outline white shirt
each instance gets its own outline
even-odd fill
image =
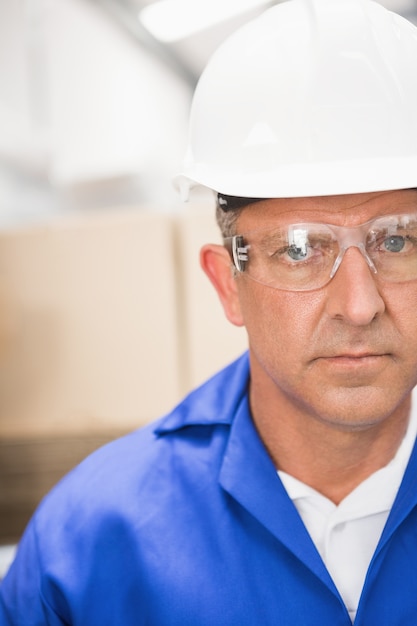
[[[358,486],[338,505],[307,485],[282,471],[278,473],[290,497],[298,511],[346,606],[353,622],[355,617],[366,574],[403,477],[417,434],[417,412],[414,401],[406,434],[395,456],[390,463],[370,476]]]

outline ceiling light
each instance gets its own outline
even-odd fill
[[[144,7],[139,14],[139,18],[143,25],[160,41],[171,42],[179,40],[228,19],[232,18],[249,10],[268,4],[268,0],[159,0]]]

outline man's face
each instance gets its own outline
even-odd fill
[[[336,274],[326,286],[312,291],[296,292],[279,290],[254,282],[244,272],[236,277],[236,295],[230,294],[233,312],[229,317],[233,322],[246,325],[250,347],[253,392],[267,396],[277,410],[307,414],[331,425],[350,429],[372,425],[382,421],[407,401],[410,391],[417,381],[417,280],[400,283],[384,282],[372,272],[357,247],[348,248]],[[284,222],[321,222],[344,226],[355,226],[382,215],[417,212],[417,190],[387,192],[315,198],[265,200],[244,209],[238,219],[236,232],[243,233],[262,228],[271,228]]]

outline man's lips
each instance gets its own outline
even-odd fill
[[[327,364],[336,369],[339,368],[372,368],[379,367],[384,364],[386,364],[386,360],[392,355],[388,352],[381,352],[367,351],[365,352],[343,352],[321,356],[316,360]]]
[[[343,353],[326,356],[322,358],[335,359],[346,359],[359,360],[363,359],[376,358],[380,357],[387,356],[387,353],[373,352],[356,353],[352,353],[348,352],[349,353]]]

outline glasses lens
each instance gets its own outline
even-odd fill
[[[417,215],[400,215],[376,220],[368,234],[366,246],[369,255],[372,259],[381,278],[389,282],[399,282],[417,279]]]
[[[265,232],[252,233],[243,239],[248,251],[247,262],[244,270],[255,280],[265,285],[280,289],[299,291],[314,289],[324,285],[330,278],[332,269],[339,252],[338,242],[334,234],[326,225],[318,224],[300,224]]]

